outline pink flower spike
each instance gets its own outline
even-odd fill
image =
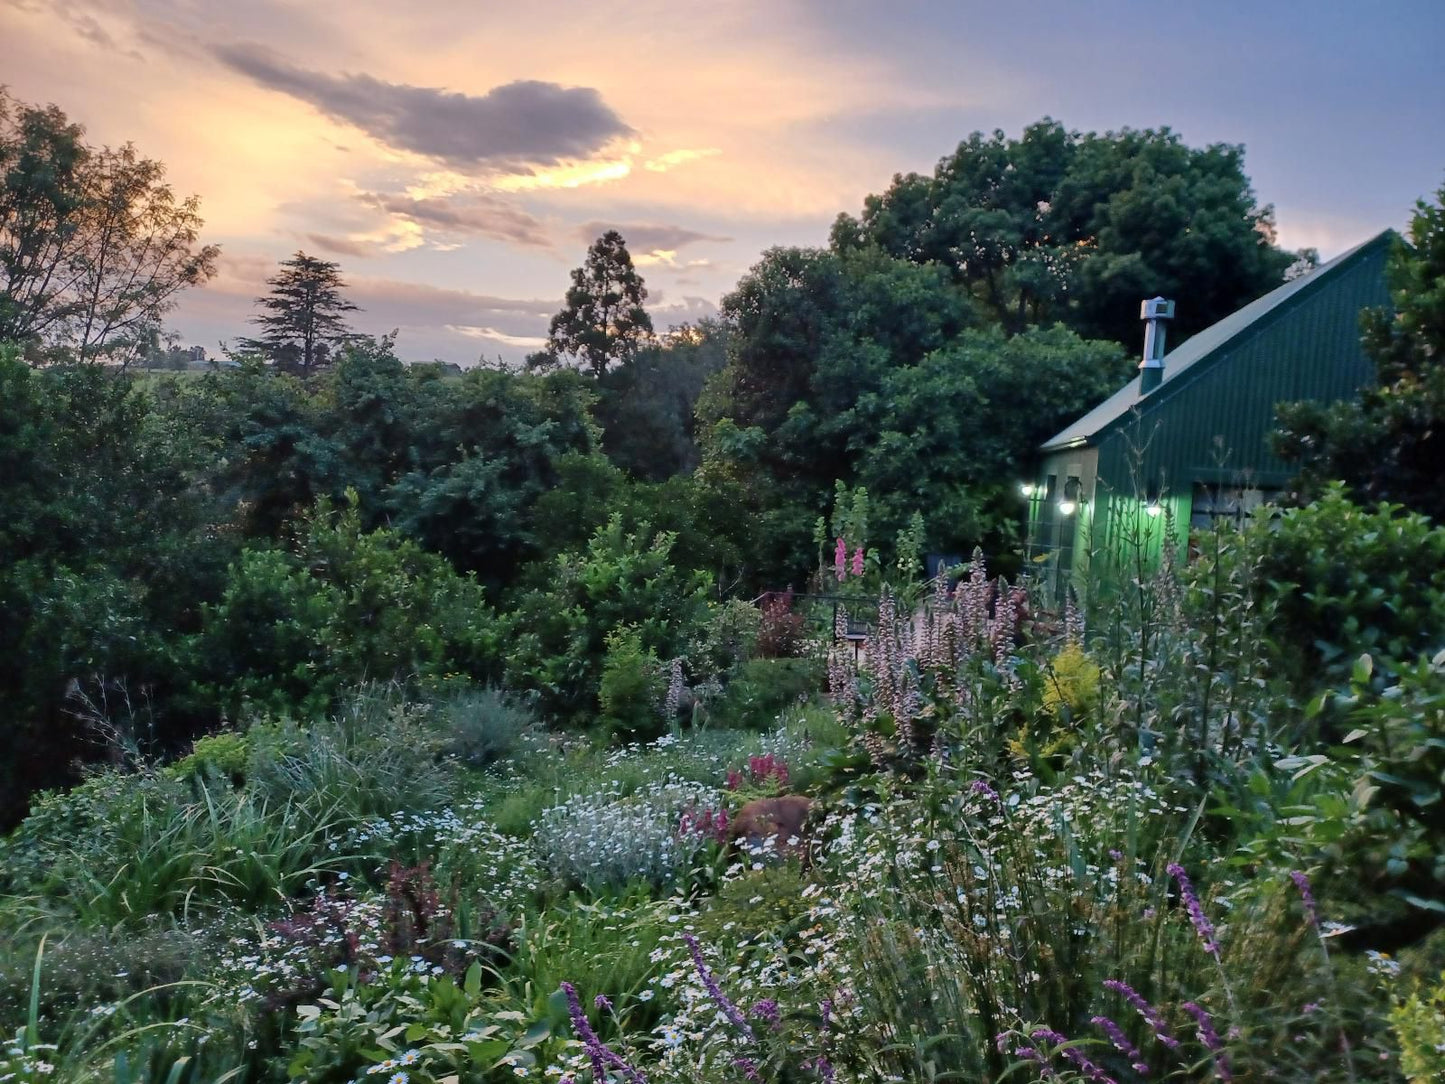
[[[865,569],[864,562],[864,552],[863,548],[860,544],[856,549],[852,561],[852,566],[851,571],[853,576],[860,577],[864,574]]]
[[[845,540],[840,536],[836,541],[834,564],[836,577],[840,583],[845,580],[847,573],[847,546]]]

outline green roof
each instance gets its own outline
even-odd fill
[[[1343,270],[1351,266],[1368,253],[1395,240],[1394,231],[1387,230],[1358,245],[1306,275],[1286,283],[1202,331],[1165,356],[1163,382],[1147,396],[1140,397],[1140,378],[1136,376],[1119,390],[1042,445],[1040,451],[1048,452],[1090,445],[1124,421],[1170,398],[1227,355],[1242,341],[1264,329]]]

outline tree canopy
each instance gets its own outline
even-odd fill
[[[93,148],[84,143],[84,128],[70,123],[60,109],[32,107],[14,100],[0,87],[0,339],[22,343],[33,361],[57,350],[79,360],[126,359],[152,339],[179,291],[212,277],[219,248],[198,243],[202,223],[197,197],[179,200],[165,182],[164,166],[141,156],[133,146]]]
[[[346,342],[352,334],[343,320],[344,314],[359,308],[342,295],[345,286],[336,263],[319,259],[300,251],[282,263],[280,271],[266,281],[272,290],[256,302],[264,311],[252,320],[263,329],[259,337],[242,339],[242,347],[260,352],[279,368],[298,373],[304,380],[329,362],[336,347]]]
[[[1272,206],[1259,206],[1243,168],[1244,148],[1226,143],[1191,149],[1170,129],[1080,134],[1047,117],[1025,129],[1020,138],[975,132],[939,163],[932,176],[901,174],[883,194],[868,197],[861,216],[840,215],[832,230],[832,246],[840,251],[873,245],[902,260],[942,265],[992,320],[1013,334],[1032,324],[1060,321],[1082,334],[1131,344],[1138,334],[1138,300],[1161,294],[1181,302],[1171,334],[1179,342],[1278,285],[1299,255],[1276,248]]]
[[[621,233],[609,229],[590,246],[584,265],[573,270],[564,309],[557,313],[550,323],[547,349],[532,364],[544,364],[567,360],[579,363],[598,378],[612,365],[628,360],[653,334],[653,324],[643,305],[648,295],[641,276],[636,272]]]

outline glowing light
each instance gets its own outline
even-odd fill
[[[1035,492],[1036,488],[1033,483],[1026,482],[1021,484],[1020,491],[1025,498],[1032,498]]]
[[[1162,507],[1158,501],[1153,501],[1146,505],[1145,512],[1151,517],[1158,517],[1162,512]]]
[[[1073,515],[1077,508],[1077,502],[1066,499],[1059,502],[1057,507],[1060,513],[1065,516]]]

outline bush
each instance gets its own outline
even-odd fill
[[[668,532],[654,533],[646,524],[630,534],[624,530],[620,516],[615,516],[589,542],[585,552],[558,555],[544,585],[522,596],[511,618],[513,635],[507,665],[512,685],[537,692],[542,709],[557,720],[589,724],[595,719],[608,637],[618,629],[635,628],[642,648],[661,660],[679,657],[704,628],[709,616],[707,596],[711,581],[705,574],[681,570],[670,557],[676,537]]]
[[[1367,651],[1380,660],[1409,660],[1438,649],[1445,640],[1445,526],[1434,526],[1428,518],[1385,503],[1370,511],[1348,501],[1341,486],[1333,486],[1314,504],[1286,512],[1269,538],[1259,572],[1259,590],[1278,597],[1277,619],[1271,631],[1283,670],[1299,686],[1309,690],[1347,678],[1356,657]]]
[[[805,654],[810,646],[806,633],[806,622],[803,616],[793,611],[793,591],[788,591],[770,596],[763,604],[756,641],[756,649],[760,657],[774,659],[795,658]]]
[[[438,706],[436,717],[442,732],[443,751],[471,767],[482,768],[511,755],[523,734],[537,724],[535,712],[519,697],[495,685],[455,693]]]
[[[684,812],[723,809],[724,799],[720,791],[699,784],[666,782],[649,784],[636,793],[624,796],[617,790],[580,795],[544,811],[534,828],[534,839],[545,866],[565,883],[597,889],[622,886],[638,880],[667,886],[689,873],[693,862],[708,841],[704,835],[679,831]]]
[[[203,697],[213,699],[234,719],[246,704],[278,714],[324,715],[346,687],[373,680],[430,685],[457,674],[486,680],[493,655],[493,629],[481,588],[471,577],[460,576],[441,558],[388,530],[363,532],[356,503],[337,513],[324,501],[302,525],[294,549],[247,549],[232,567],[222,601],[204,611],[203,629],[193,643],[196,666],[208,676],[198,684]]]
[[[742,664],[728,684],[714,711],[716,718],[725,725],[761,729],[771,727],[786,709],[809,701],[820,692],[823,684],[824,666],[821,660],[804,658],[759,658]]]
[[[646,740],[657,736],[666,730],[670,722],[663,714],[664,678],[657,658],[653,652],[643,647],[640,634],[635,628],[615,629],[608,637],[599,689],[599,697],[604,723],[610,733]]]
[[[227,730],[201,737],[194,743],[191,752],[167,768],[165,773],[170,777],[204,784],[213,780],[229,780],[234,786],[243,783],[249,750],[245,735],[237,731]]]

